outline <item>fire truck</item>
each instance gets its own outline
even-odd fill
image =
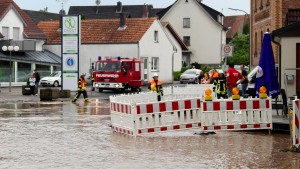
[[[102,61],[100,56],[97,61],[96,60],[93,73],[94,81],[93,86],[94,88],[99,90],[99,92],[103,92],[103,90],[112,90],[124,92],[127,89],[131,89],[131,91],[141,91],[141,86],[143,85],[144,81],[142,77],[143,67],[143,61],[138,59],[132,58],[134,59],[125,58],[109,59],[107,58],[103,60]]]

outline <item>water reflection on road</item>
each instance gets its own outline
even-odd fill
[[[26,103],[0,104],[0,168],[96,168],[191,168],[298,168],[300,165],[300,154],[296,154],[288,152],[282,151],[288,147],[289,143],[289,135],[273,134],[270,136],[265,133],[241,132],[219,132],[214,135],[198,136],[200,135],[193,135],[194,131],[186,131],[166,133],[155,135],[150,135],[136,138],[112,132],[110,127],[109,104],[108,100],[95,100],[86,104],[81,101],[75,105],[69,102]]]

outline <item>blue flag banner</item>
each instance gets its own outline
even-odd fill
[[[263,42],[260,56],[259,67],[258,71],[256,75],[255,88],[257,97],[259,94],[259,90],[261,86],[265,86],[267,90],[267,94],[273,98],[277,97],[280,93],[278,78],[276,73],[274,57],[271,42],[271,37],[269,33],[268,32],[264,34]]]

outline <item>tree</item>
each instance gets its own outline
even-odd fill
[[[234,46],[233,56],[228,58],[228,62],[230,62],[236,64],[240,64],[249,65],[250,61],[249,49],[250,43],[249,45],[250,35],[248,34],[241,34],[243,35],[238,35],[233,37],[232,41],[232,45]]]

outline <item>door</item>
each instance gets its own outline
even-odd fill
[[[296,68],[300,68],[300,43],[297,43],[296,46]],[[300,70],[297,69],[296,72],[296,92],[299,91],[300,91]]]

